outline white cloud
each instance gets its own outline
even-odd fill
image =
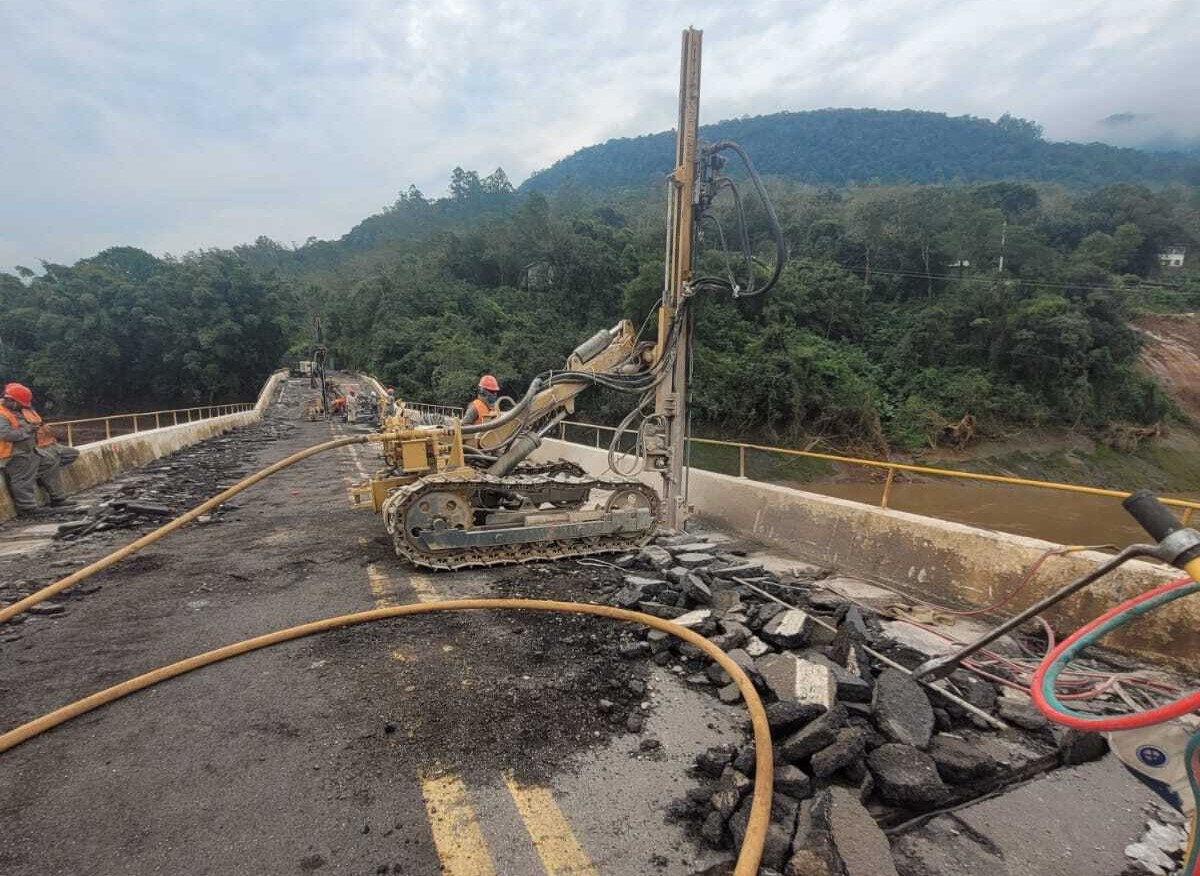
[[[46,0],[23,8],[0,7],[0,31],[9,36],[0,59],[0,167],[5,207],[0,213],[0,268],[44,258],[67,262],[107,245],[134,243],[158,252],[237,243],[264,234],[285,241],[338,236],[411,182],[439,194],[454,164],[488,171],[501,164],[515,180],[593,141],[668,128],[674,117],[680,28],[689,24],[705,28],[703,119],[828,106],[911,107],[994,117],[1006,111],[1038,120],[1052,138],[1200,136],[1200,61],[1191,47],[1200,31],[1200,5],[1188,0],[1058,0],[858,0],[634,3],[627,0],[534,4],[515,0],[270,2],[211,0],[204,4],[147,4],[134,0]],[[1149,120],[1113,128],[1097,120],[1130,111]]]

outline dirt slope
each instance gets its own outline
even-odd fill
[[[1200,313],[1143,316],[1133,323],[1146,342],[1141,358],[1146,368],[1156,376],[1181,409],[1190,417],[1200,418]]]

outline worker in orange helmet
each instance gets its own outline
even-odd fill
[[[477,396],[467,408],[462,419],[462,425],[481,424],[488,422],[499,415],[497,402],[501,386],[492,374],[484,374],[479,382]]]
[[[40,482],[50,497],[50,506],[54,508],[75,507],[74,503],[67,498],[60,471],[79,457],[77,450],[59,444],[53,432],[32,407],[32,391],[18,382],[5,385],[0,404],[0,460],[17,513],[22,516],[35,516],[42,512],[38,505],[37,486]]]

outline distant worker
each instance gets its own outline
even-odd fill
[[[397,409],[396,404],[396,391],[394,387],[388,387],[386,391],[386,398],[382,401],[383,409],[383,417],[390,417],[394,415]]]
[[[61,469],[73,463],[80,456],[76,449],[60,445],[50,429],[32,407],[32,391],[17,382],[5,385],[0,404],[0,466],[4,469],[10,493],[19,516],[32,516],[41,513],[38,503],[37,486],[40,482],[50,497],[49,505],[54,508],[74,507],[76,503],[67,498],[61,476]]]
[[[493,419],[500,415],[497,403],[500,387],[498,382],[492,374],[486,374],[479,380],[477,396],[467,408],[462,419],[462,425],[481,424]]]
[[[356,423],[359,411],[359,399],[355,390],[351,389],[345,403],[345,407],[347,423]]]

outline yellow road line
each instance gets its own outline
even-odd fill
[[[390,607],[396,605],[393,587],[386,573],[376,564],[372,563],[367,566],[368,581],[372,594],[375,599],[375,608],[381,608]]]
[[[422,791],[434,840],[442,867],[442,873],[448,876],[493,876],[496,872],[465,785],[457,776],[446,775],[435,778],[421,778]]]
[[[436,601],[441,598],[434,588],[431,579],[426,575],[414,572],[410,574],[408,579],[410,585],[416,593],[417,601],[422,603]]]
[[[521,786],[511,773],[505,773],[505,782],[529,833],[547,876],[596,876],[597,871],[577,840],[565,816],[554,800],[549,789],[536,786]]]

